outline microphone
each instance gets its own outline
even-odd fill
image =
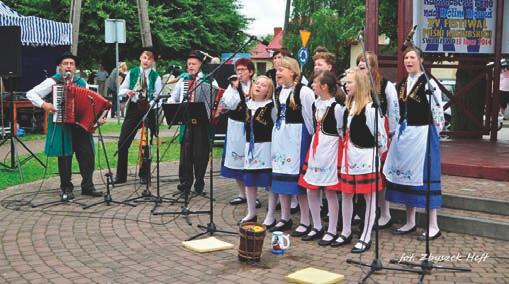
[[[64,79],[66,79],[66,80],[71,78],[71,72],[67,71],[64,73]]]
[[[269,45],[269,41],[265,40],[254,35],[249,34],[241,31],[240,33],[241,33],[250,38],[251,40],[255,40],[263,44],[264,45],[268,46]]]
[[[401,51],[403,51],[411,45],[413,40],[413,36],[416,30],[417,26],[416,24],[408,33],[404,43],[403,44],[401,48]]]
[[[214,58],[214,57],[207,53],[203,51],[199,50],[198,50],[200,53],[206,57],[210,58],[210,59]]]

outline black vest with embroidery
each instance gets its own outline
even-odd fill
[[[244,122],[247,107],[246,106],[246,98],[244,92],[240,83],[239,83],[237,90],[240,97],[240,101],[236,109],[228,111],[228,117],[233,120],[241,122]]]
[[[321,127],[320,128],[322,133],[326,135],[333,136],[339,136],[339,133],[337,127],[337,122],[335,116],[335,107],[338,103],[334,102],[329,106],[328,106],[322,119],[320,123]],[[315,104],[314,102],[312,106],[313,114],[313,120],[314,124],[315,128],[317,124],[316,115],[315,116],[316,110]]]
[[[379,95],[381,111],[382,111],[382,115],[385,116],[387,115],[388,102],[387,101],[387,95],[385,91],[388,83],[388,80],[384,78],[382,78],[381,85],[381,89]]]
[[[406,94],[407,84],[407,78],[403,79],[398,86],[398,96],[400,111],[400,122],[404,121],[405,115],[405,109],[406,111],[407,125],[416,126],[429,125],[432,120],[430,116],[428,101],[425,92],[426,80],[424,75],[421,75],[418,79],[414,86],[407,96]]]
[[[366,123],[366,117],[365,113],[366,107],[364,107],[360,114],[353,116],[350,125],[349,129],[349,133],[350,141],[356,146],[360,148],[371,148],[375,147],[375,141],[374,137],[371,133]],[[345,130],[348,120],[349,111],[345,110],[343,121],[344,128]]]
[[[299,82],[294,88],[293,92],[289,95],[286,101],[286,107],[285,118],[286,124],[300,124],[305,123],[302,114],[302,105],[300,97],[300,92],[303,85]],[[275,98],[274,100],[276,104],[278,117],[280,116],[281,112],[281,105],[279,99],[280,94],[283,87],[277,87],[275,94]],[[289,105],[293,96],[295,104],[293,108]]]
[[[255,143],[267,142],[271,142],[273,124],[274,124],[271,116],[272,110],[274,106],[273,102],[269,102],[265,106],[258,108],[255,112],[253,120],[253,129],[254,133]],[[251,133],[250,122],[252,115],[250,109],[246,109],[246,123],[245,128],[246,138],[246,142],[249,142]]]

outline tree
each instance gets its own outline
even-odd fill
[[[336,54],[338,60],[337,63],[339,70],[349,67],[349,45],[356,37],[359,31],[363,28],[365,21],[365,0],[293,0],[292,20],[288,30],[285,34],[284,44],[295,53],[301,46],[298,30],[303,29],[307,29],[313,33],[307,47],[311,50],[318,46],[324,46],[332,52]],[[391,39],[392,47],[381,50],[385,52],[394,53],[396,44],[397,36],[396,22],[397,0],[380,0],[379,14],[380,33],[384,33]]]
[[[203,49],[212,54],[231,51],[241,43],[246,38],[241,32],[247,25],[248,19],[238,12],[238,2],[229,0],[209,0],[205,1],[183,0],[150,0],[148,9],[154,47],[160,52],[162,58],[166,60],[182,60],[191,49]],[[114,46],[104,43],[104,20],[109,18],[114,19],[125,19],[127,28],[127,43],[120,45],[120,56],[121,60],[131,59],[136,60],[141,47],[140,30],[136,5],[136,0],[119,0],[115,1],[93,0],[85,0],[82,5],[79,45],[79,52],[83,68],[95,67],[97,63],[103,62],[111,69],[114,64]],[[23,15],[40,17],[61,22],[68,22],[69,12],[71,0],[4,0],[3,2]],[[163,60],[158,66],[165,65]]]

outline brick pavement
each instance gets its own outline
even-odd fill
[[[20,199],[28,200],[39,187],[39,181],[3,190],[0,194],[1,205],[0,210],[0,282],[9,283],[265,283],[284,283],[284,276],[296,270],[311,266],[346,275],[346,283],[355,283],[362,274],[361,269],[345,263],[347,258],[360,259],[359,255],[350,254],[351,245],[341,248],[320,247],[315,243],[307,243],[292,237],[292,246],[283,257],[270,254],[269,235],[266,239],[261,262],[257,266],[238,263],[236,249],[199,255],[185,250],[180,243],[187,238],[199,232],[195,224],[207,224],[208,215],[195,215],[190,218],[194,226],[189,226],[182,216],[156,216],[149,214],[153,204],[141,204],[134,208],[116,205],[108,206],[103,205],[86,210],[72,204],[63,205],[47,208],[31,208],[27,206],[14,210]],[[461,254],[462,261],[441,263],[446,265],[471,267],[473,271],[469,273],[435,272],[425,278],[435,283],[509,283],[509,242],[445,232],[444,237],[432,242],[432,253],[438,256]],[[244,215],[245,206],[230,207],[227,202],[236,192],[233,181],[218,177],[214,179],[215,190],[215,223],[221,229],[236,230],[236,222]],[[387,231],[381,231],[381,249],[383,262],[387,264],[391,258],[400,258],[403,254],[418,257],[423,250],[423,243],[419,242],[412,236],[394,236]],[[416,283],[418,277],[414,274],[384,271],[375,275],[373,279],[380,283]],[[32,202],[36,203],[57,199],[58,178],[52,178],[45,182],[42,191]],[[122,199],[134,193],[133,185],[113,189],[113,199]],[[207,210],[209,200],[198,197],[191,200],[190,210]],[[488,253],[488,258],[478,263],[467,259],[468,253]],[[161,172],[175,176],[176,163],[164,163]],[[175,192],[176,182],[163,184],[161,191],[165,196]],[[216,234],[218,238],[238,245],[238,236]],[[374,252],[373,248],[362,256],[362,260],[371,262]],[[160,210],[179,210],[179,206],[164,204]],[[78,194],[76,199],[88,203],[98,200],[82,197]],[[100,173],[96,171],[96,181],[100,189]],[[265,208],[266,194],[260,195]],[[79,177],[74,177],[75,183],[79,183]],[[263,209],[258,210],[263,216]],[[457,180],[458,186],[463,183]]]

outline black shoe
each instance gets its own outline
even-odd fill
[[[237,225],[240,225],[244,223],[253,222],[257,222],[257,218],[256,214],[253,218],[246,220],[241,219],[241,220],[238,221]]]
[[[200,187],[195,186],[194,188],[194,192],[199,195],[204,195],[204,187],[202,186],[198,186]]]
[[[264,224],[269,231],[270,229],[270,228],[274,227],[277,223],[277,222],[275,219],[271,224],[267,225]]]
[[[416,231],[416,225],[413,225],[415,226],[410,229],[405,231],[404,231],[397,229],[392,231],[393,234],[396,235],[403,235],[411,233],[415,231]]]
[[[438,238],[442,235],[441,232],[442,231],[438,231],[434,236],[429,236],[429,240],[434,240]],[[421,235],[416,238],[420,241],[425,241],[426,239],[425,233]]]
[[[315,228],[313,228],[309,233],[301,238],[302,241],[309,241],[316,240],[322,237],[324,233],[324,228],[318,230]],[[315,234],[310,234],[313,233]]]
[[[297,207],[291,208],[291,209],[290,213],[293,214],[294,214],[300,211],[300,207],[298,204]]]
[[[341,235],[334,240],[330,245],[333,247],[336,247],[343,246],[343,245],[351,243],[352,239],[352,233],[347,237],[343,235]]]
[[[103,192],[102,191],[98,191],[94,188],[96,187],[92,187],[88,189],[82,189],[81,193],[82,195],[86,195],[94,197],[101,197],[103,196]]]
[[[140,177],[140,184],[144,184],[142,185],[147,184],[147,178],[145,177]]]
[[[290,230],[293,224],[293,223],[292,219],[286,220],[281,219],[279,222],[283,224],[278,226],[279,223],[277,224],[273,227],[269,229],[270,232],[279,231],[283,231]]]
[[[390,228],[393,224],[393,222],[391,218],[387,223],[383,225],[379,225],[378,228],[378,230],[387,229],[385,228]],[[373,229],[376,229],[377,228],[377,224],[374,224]]]
[[[290,236],[295,237],[302,237],[308,234],[311,230],[311,226],[309,225],[305,225],[301,223],[300,223],[298,227],[304,227],[305,229],[305,231],[300,232],[296,230],[292,231],[292,234],[291,232]]]
[[[126,182],[126,178],[122,178],[116,177],[113,179],[113,184],[122,184]]]
[[[256,208],[261,208],[262,206],[261,202],[257,197],[256,202]]]
[[[351,251],[351,253],[362,253],[370,249],[371,243],[371,241],[367,243],[363,241],[358,241],[357,245],[358,244],[361,243],[361,248],[358,248],[354,246]]]
[[[278,202],[275,209],[277,210],[281,210],[281,204],[279,203]]]
[[[177,188],[180,192],[184,192],[186,189],[186,188],[183,184],[179,184],[178,186],[177,184]]]
[[[62,190],[61,194],[60,192],[60,197],[61,201],[69,201],[74,199],[74,195],[71,189],[71,191]]]
[[[231,199],[229,202],[230,205],[237,205],[242,204],[247,202],[246,198],[238,196],[236,197]]]
[[[320,241],[319,239],[318,245],[323,246],[327,246],[332,244],[337,238],[338,237],[336,233],[335,235],[328,232],[324,235],[328,235],[332,237],[330,240],[324,240],[323,237]]]

